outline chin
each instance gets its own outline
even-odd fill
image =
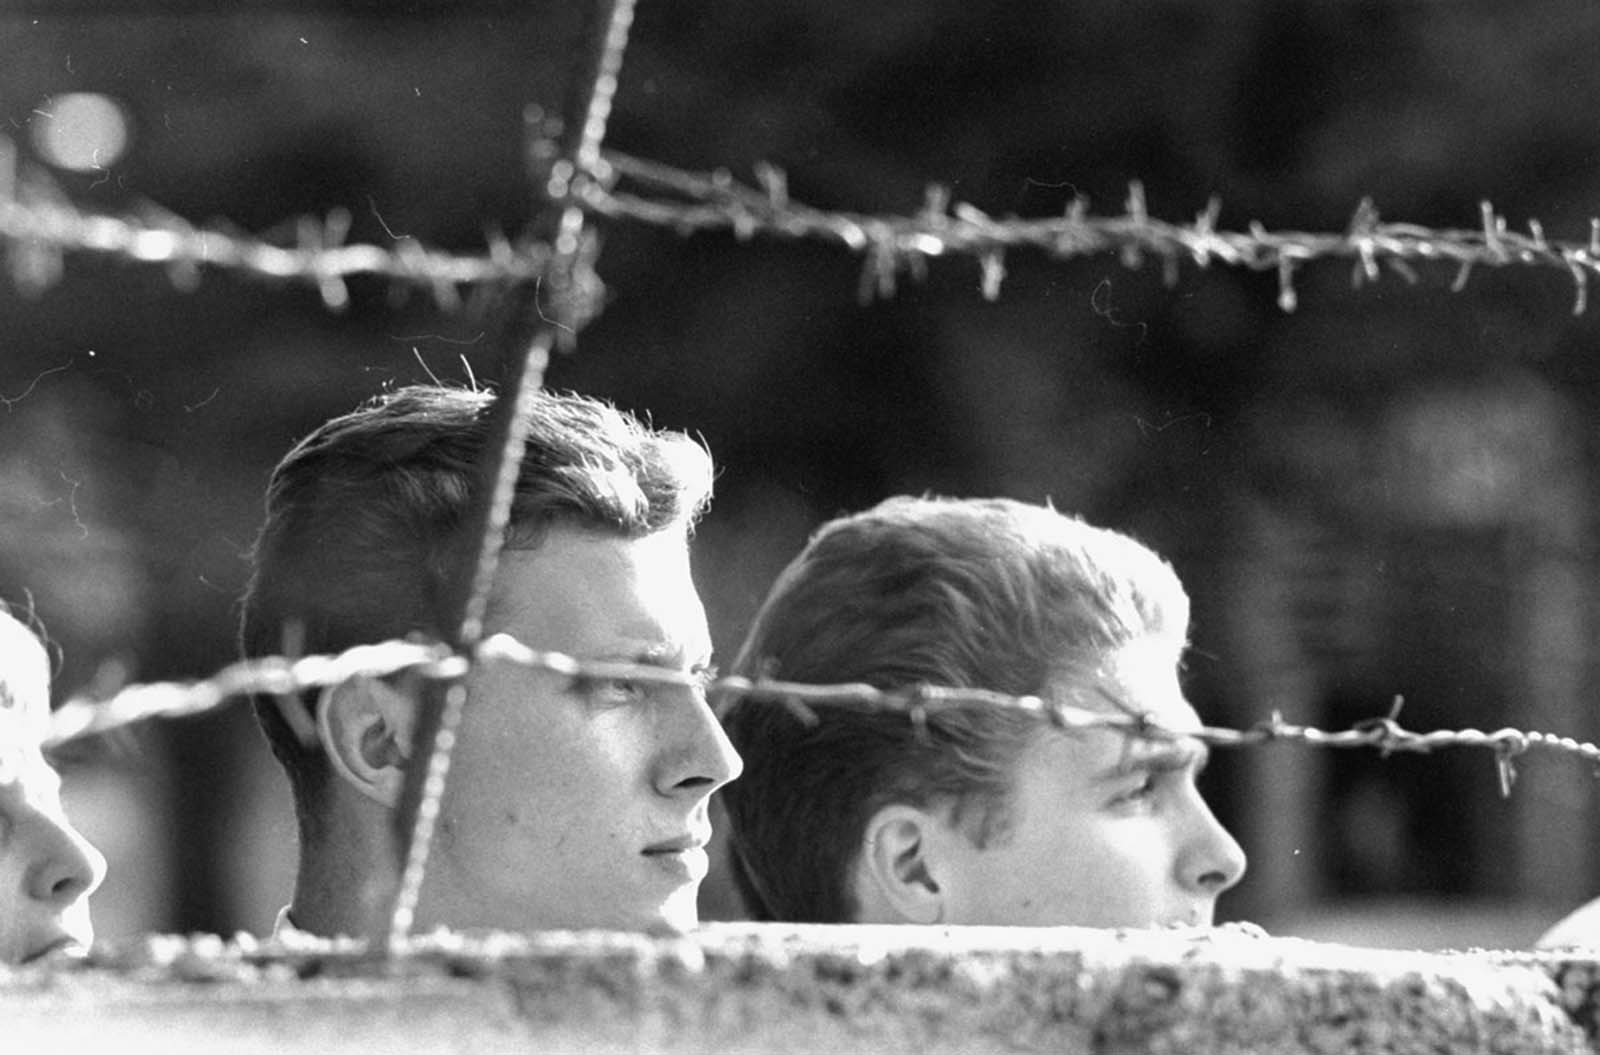
[[[553,925],[548,921],[531,929],[599,930],[626,931],[668,935],[685,933],[698,927],[698,913],[695,892],[691,890],[686,896],[675,895],[665,901],[636,903],[632,908],[622,905],[611,906],[608,911],[572,917]]]
[[[656,915],[657,921],[652,929],[659,929],[675,933],[684,933],[695,929],[699,924],[697,897],[698,889],[696,885],[671,897],[661,905]]]

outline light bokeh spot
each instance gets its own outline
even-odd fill
[[[128,144],[129,136],[128,122],[122,107],[110,97],[94,93],[68,93],[49,98],[37,107],[30,122],[30,132],[33,144],[43,158],[56,167],[74,171],[94,171],[108,168],[121,158]]]

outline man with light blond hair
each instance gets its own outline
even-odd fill
[[[696,891],[707,870],[709,795],[739,773],[739,763],[697,683],[709,670],[711,646],[705,615],[690,574],[689,532],[709,499],[713,467],[705,450],[682,434],[656,431],[600,400],[542,392],[528,400],[525,444],[484,629],[581,660],[647,664],[680,675],[675,684],[573,678],[508,662],[482,661],[466,678],[467,699],[416,914],[417,928],[527,930],[555,928],[684,929],[697,923]],[[285,626],[299,627],[308,651],[327,652],[413,635],[452,640],[452,601],[470,578],[478,543],[467,527],[490,430],[491,394],[439,386],[397,389],[323,425],[294,447],[273,472],[243,615],[242,640],[249,656],[278,651]],[[280,916],[279,933],[370,934],[393,894],[398,869],[391,831],[407,773],[419,765],[417,685],[367,677],[333,687],[305,701],[314,713],[315,742],[302,742],[270,700],[257,711],[294,791],[301,853],[293,904]]]

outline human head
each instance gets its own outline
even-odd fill
[[[734,878],[756,918],[820,922],[979,922],[1127,926],[1210,921],[1214,897],[1243,874],[1243,855],[1192,787],[1204,750],[1189,738],[1155,752],[1106,730],[1069,735],[1018,709],[985,705],[933,711],[919,724],[899,712],[820,704],[810,725],[785,707],[746,697],[727,708],[723,722],[746,764],[742,780],[725,791]],[[1134,539],[1043,507],[1007,499],[896,498],[824,525],[776,580],[730,670],[733,674],[809,683],[866,683],[888,691],[924,684],[1039,697],[1092,710],[1128,709],[1180,727],[1197,723],[1176,682],[1187,631],[1189,600],[1171,567]],[[1163,783],[1161,802],[1144,801],[1137,825],[1130,799],[1148,771],[1114,777],[1098,772],[1129,756],[1150,760]]]
[[[105,858],[71,826],[60,801],[60,779],[40,751],[49,721],[49,660],[41,639],[0,604],[0,833],[0,963],[25,962],[60,948],[86,948],[93,938],[88,899],[105,876]]]
[[[487,662],[467,676],[468,697],[416,924],[512,929],[693,923],[693,895],[703,872],[706,800],[738,763],[698,690],[635,692],[628,687],[583,685],[534,670]],[[322,654],[415,634],[452,639],[451,608],[470,572],[477,544],[467,525],[490,429],[491,394],[440,385],[396,389],[324,424],[291,450],[272,475],[241,624],[247,655],[281,652],[285,626],[297,629],[301,649]],[[581,659],[641,660],[687,672],[710,662],[704,613],[689,574],[687,535],[709,499],[712,466],[704,450],[682,434],[658,432],[601,401],[536,392],[527,407],[527,438],[484,630],[510,633],[535,649],[567,652]],[[303,743],[271,701],[258,701],[257,713],[292,782],[303,855],[294,908],[299,926],[326,931],[363,927],[393,881],[388,830],[411,755],[417,704],[403,686],[369,678],[324,691],[315,701],[318,742]],[[635,874],[645,845],[656,846],[648,883]],[[676,849],[674,873],[657,844],[674,839],[694,844]]]

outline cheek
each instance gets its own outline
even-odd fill
[[[1122,892],[1129,898],[1136,898],[1161,887],[1171,873],[1170,837],[1161,825],[1147,822],[1147,818],[1126,818],[1099,827],[1085,857],[1084,867],[1091,871],[1103,889]]]
[[[453,761],[444,812],[457,828],[470,828],[490,834],[508,829],[539,830],[548,838],[564,841],[585,831],[595,834],[614,827],[647,783],[649,731],[623,711],[587,716],[564,701],[548,701],[547,721],[486,722],[462,732]],[[494,824],[485,827],[477,818],[493,818]]]
[[[1162,834],[1132,820],[1080,815],[1065,815],[1037,828],[1025,844],[1013,848],[1025,851],[999,869],[999,878],[1014,889],[1014,899],[1042,905],[1047,901],[1117,900],[1125,893],[1133,896],[1159,882]]]
[[[27,909],[21,894],[23,879],[23,872],[14,854],[0,854],[0,963],[8,962],[10,958],[20,955],[21,936]]]
[[[474,726],[463,726],[452,758],[440,823],[458,830],[467,825],[496,828],[524,824],[540,815],[539,804],[547,804],[544,815],[558,815],[563,786],[573,779],[567,771],[573,755],[569,745],[535,731],[485,723]]]

